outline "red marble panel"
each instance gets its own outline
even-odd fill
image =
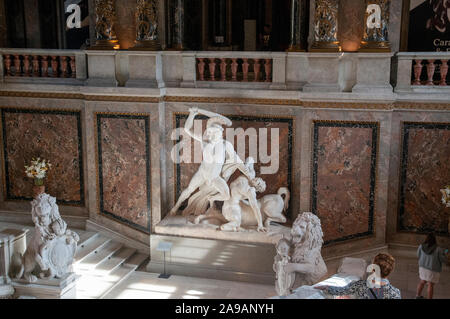
[[[101,213],[118,220],[143,231],[150,232],[150,173],[149,152],[149,120],[147,116],[120,115],[110,114],[98,114],[97,119],[98,147],[100,199],[100,209]]]
[[[288,187],[291,191],[292,159],[293,133],[293,120],[289,118],[269,118],[245,116],[226,116],[233,121],[232,128],[242,128],[244,132],[250,128],[254,128],[258,135],[258,153],[260,144],[259,137],[260,129],[267,128],[268,135],[267,140],[267,154],[272,154],[271,143],[271,128],[277,128],[279,131],[279,167],[277,172],[273,174],[268,174],[260,175],[261,167],[269,167],[270,163],[261,163],[258,159],[255,165],[256,175],[262,178],[266,181],[267,188],[265,192],[258,194],[258,198],[270,194],[277,194],[279,187]],[[176,179],[175,185],[177,198],[183,189],[187,187],[192,177],[199,168],[199,163],[183,164],[175,165]],[[184,127],[185,121],[188,115],[175,115],[175,125],[178,127]],[[250,154],[249,148],[250,142],[249,138],[246,138],[245,149],[245,157],[241,159],[244,161]],[[236,172],[230,179],[230,183],[239,176],[240,172]],[[202,119],[202,123],[203,133],[206,127],[206,120]],[[234,141],[235,149],[237,151],[237,136]],[[194,147],[191,148],[192,158],[194,158]],[[198,143],[198,149],[201,149]],[[288,211],[288,217],[291,211]],[[224,131],[224,139],[226,134]]]
[[[328,243],[366,236],[373,232],[373,215],[374,205],[373,201],[375,185],[375,173],[377,142],[377,132],[378,128],[376,124],[362,123],[316,122],[314,128],[314,149],[312,206],[313,212],[320,217],[324,234],[324,240]]]
[[[421,233],[431,231],[440,234],[448,234],[448,221],[449,215],[448,210],[442,203],[440,190],[450,183],[450,124],[429,124],[405,123],[403,127],[403,146],[400,200],[399,229]]]
[[[3,136],[3,145],[5,160],[5,187],[7,200],[30,200],[32,196],[32,189],[33,181],[24,174],[24,165],[28,165],[33,156],[47,159],[53,164],[45,182],[47,193],[56,197],[59,203],[83,205],[84,201],[81,136],[80,112],[53,111],[29,109],[5,109],[2,112]]]

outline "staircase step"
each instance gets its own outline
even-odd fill
[[[113,255],[108,259],[105,260],[101,263],[94,269],[94,273],[97,275],[107,275],[113,272],[127,260],[136,252],[136,249],[132,248],[124,247],[122,247],[117,253]]]
[[[106,297],[113,289],[119,285],[125,280],[135,271],[137,267],[129,265],[124,265],[111,272],[109,276],[112,278],[117,278],[117,279],[109,288],[105,290],[99,298],[102,299]]]
[[[149,258],[149,256],[145,254],[140,253],[136,253],[128,260],[124,263],[124,265],[138,268],[142,265],[143,262]]]
[[[80,239],[77,244],[78,246],[78,248],[84,247],[89,241],[94,239],[94,238],[99,236],[99,234],[95,232],[93,232],[85,231],[87,232],[79,233],[78,234],[80,238]]]
[[[93,238],[88,240],[86,244],[78,248],[75,256],[75,260],[74,264],[79,264],[84,259],[90,255],[101,249],[112,240],[101,236],[96,236]]]
[[[111,242],[107,243],[101,250],[99,250],[95,253],[90,255],[77,265],[78,270],[79,269],[87,270],[91,270],[93,269],[101,263],[109,258],[120,249],[124,246],[120,243],[111,241]]]

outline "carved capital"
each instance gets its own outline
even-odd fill
[[[339,0],[316,0],[315,3],[314,26],[314,43],[310,51],[339,51],[338,30],[338,22]]]
[[[390,9],[390,0],[366,0],[366,10],[364,19],[364,35],[361,43],[361,47],[360,51],[380,52],[390,52],[390,45],[388,39],[388,32]]]

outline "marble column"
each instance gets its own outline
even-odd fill
[[[170,19],[169,17],[170,25],[170,30],[172,46],[172,49],[177,50],[183,50],[184,48],[184,0],[169,0],[169,9]]]
[[[158,9],[157,5],[156,0],[136,0],[136,45],[130,50],[135,50],[156,51],[161,50],[161,46],[158,37]]]
[[[291,0],[291,8],[290,23],[291,21],[290,30],[290,43],[288,51],[295,52],[304,51],[302,47],[301,40],[301,9],[302,11],[301,4],[302,0]]]
[[[366,0],[366,10],[364,24],[364,35],[361,44],[360,51],[369,52],[391,52],[389,40],[388,39],[389,18],[390,12],[390,0]]]
[[[115,29],[115,24],[117,19],[116,15],[115,4],[115,0],[95,0],[95,28],[96,44],[90,49],[101,50],[108,50],[119,49],[120,47],[119,41],[117,39]]]
[[[339,0],[315,0],[314,25],[314,42],[311,48],[311,52],[335,52],[340,51],[340,47],[338,39],[338,22]]]

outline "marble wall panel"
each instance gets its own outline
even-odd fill
[[[97,151],[99,207],[100,213],[141,231],[149,233],[151,224],[150,169],[150,159],[149,116],[143,115],[100,113],[96,115]]]
[[[448,235],[448,215],[447,210],[441,202],[441,196],[440,189],[450,182],[450,124],[417,123],[405,122],[402,127],[402,146],[401,159],[398,223],[398,230],[420,233],[434,232],[440,235]]]
[[[24,166],[34,157],[44,158],[50,161],[53,166],[48,175],[45,182],[47,193],[57,198],[59,204],[83,206],[84,201],[83,163],[82,144],[81,111],[70,111],[24,108],[1,108],[2,122],[3,176],[5,200],[31,200],[32,188],[33,183],[31,179],[27,178],[24,172]]]
[[[311,202],[312,211],[320,217],[324,234],[324,239],[327,244],[368,236],[374,234],[374,210],[378,138],[378,123],[315,121],[313,128],[313,162]]]
[[[271,143],[271,128],[277,128],[279,133],[279,163],[278,172],[271,174],[265,174],[261,175],[261,167],[268,167],[270,164],[261,163],[259,159],[255,165],[256,174],[265,180],[267,187],[265,192],[258,194],[258,198],[270,194],[276,194],[280,187],[286,187],[292,191],[292,161],[294,140],[294,122],[293,118],[253,116],[237,115],[225,115],[234,122],[232,128],[241,128],[245,131],[250,128],[254,128],[258,135],[258,147],[261,147],[260,134],[260,129],[267,129],[268,134],[267,139],[267,154],[272,154]],[[198,169],[199,163],[185,163],[175,164],[175,187],[176,199],[180,194],[188,185],[192,177]],[[174,127],[183,127],[187,118],[187,114],[174,114]],[[242,158],[243,162],[250,154],[249,147],[252,142],[247,137],[245,145],[245,158]],[[241,173],[237,172],[230,178],[230,183]],[[206,127],[206,121],[203,117],[202,122],[203,132]],[[237,136],[234,141],[235,149],[237,151]],[[292,217],[290,208],[287,213],[287,217]],[[194,147],[192,147],[192,159],[194,155]]]

